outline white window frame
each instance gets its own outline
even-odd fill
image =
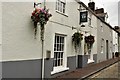
[[[110,29],[110,38],[112,35],[112,31]]]
[[[66,9],[65,11],[66,5],[66,1],[60,0],[56,0],[56,11],[61,12],[59,13],[65,14],[65,13]]]
[[[59,34],[55,34],[55,36],[64,37],[64,43],[60,43],[60,44],[64,44],[63,55],[63,64],[59,66],[54,66],[55,65],[53,61],[53,70],[51,73],[52,74],[58,73],[69,69],[67,66],[67,62],[66,49],[66,36],[64,35]],[[63,52],[61,51],[56,51],[54,48],[54,53],[59,52]],[[54,39],[54,46],[56,44],[55,41],[57,39]],[[54,38],[55,38],[55,37],[54,36]],[[60,39],[59,38],[59,40],[60,40]],[[54,47],[55,49],[55,46]],[[55,59],[54,58],[54,60],[55,60]]]
[[[110,45],[111,43],[110,48],[110,52],[112,55],[113,49],[112,45],[113,45],[112,41],[110,41]]]
[[[63,61],[64,49],[64,41],[65,37],[64,36],[56,35],[55,34],[55,38],[54,49],[54,66],[59,67],[57,66],[62,66],[63,65]],[[60,62],[59,63],[59,61],[60,61]]]

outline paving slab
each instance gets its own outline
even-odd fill
[[[85,80],[90,76],[108,67],[120,61],[120,57],[118,58],[110,59],[102,62],[90,65],[86,66],[87,67],[77,69],[68,73],[66,73],[62,75],[56,77],[55,79],[58,80],[68,80],[66,79],[71,80],[79,80],[84,79],[82,80],[86,79]]]

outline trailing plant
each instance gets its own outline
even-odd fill
[[[75,32],[72,37],[72,41],[74,45],[75,49],[76,52],[78,50],[76,49],[80,46],[82,39],[83,41],[83,34],[79,33],[80,32]]]
[[[44,8],[35,8],[35,9],[32,13],[32,14],[31,18],[34,23],[35,37],[36,39],[37,27],[38,22],[39,23],[41,27],[41,37],[43,35],[44,31],[44,26],[52,15],[49,13],[49,9],[46,9],[46,7]]]
[[[115,52],[115,57],[119,57],[120,53],[120,52]]]
[[[94,36],[90,35],[85,37],[85,41],[89,46],[90,48],[92,45],[95,41]]]

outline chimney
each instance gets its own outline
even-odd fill
[[[115,26],[114,29],[118,30],[119,28],[119,26]]]
[[[89,2],[88,5],[88,6],[94,13],[95,9],[95,2]]]
[[[104,9],[102,8],[98,9],[97,10],[96,8],[95,13],[98,14],[104,13]]]
[[[107,13],[104,13],[104,8],[98,8],[100,9],[96,9],[95,12],[97,16],[101,18],[101,19],[105,21],[106,19],[106,17]]]

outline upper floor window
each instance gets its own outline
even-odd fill
[[[101,42],[101,53],[105,52],[104,51],[104,39],[102,37]]]
[[[101,32],[103,32],[103,25],[104,24],[100,23],[101,28]]]
[[[110,29],[110,38],[112,35],[112,31]]]
[[[88,24],[90,27],[92,22],[91,21],[92,17],[92,13],[89,12],[88,23]]]
[[[91,18],[87,18],[89,19],[89,26],[91,26]]]
[[[62,13],[65,13],[65,4],[66,6],[65,0],[57,0],[56,3],[56,10]]]

